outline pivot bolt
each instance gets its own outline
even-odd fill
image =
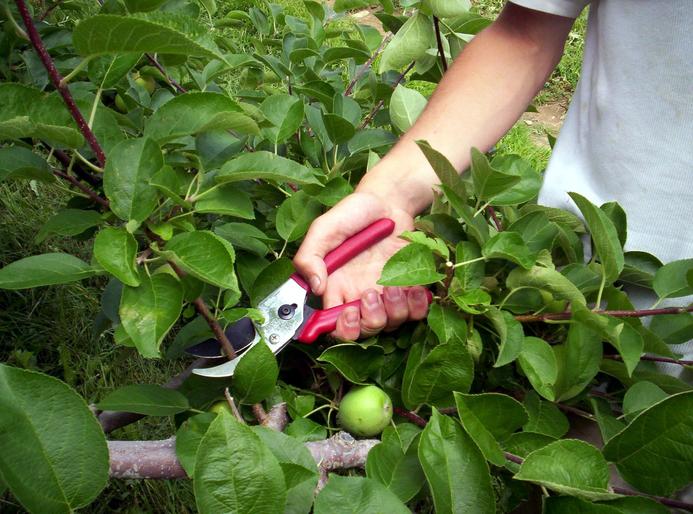
[[[275,344],[279,343],[279,336],[276,334],[271,334],[269,338],[270,343]]]

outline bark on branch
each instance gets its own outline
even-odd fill
[[[187,477],[176,455],[175,448],[175,436],[168,439],[156,441],[108,441],[108,445],[110,460],[110,474],[111,478],[134,479],[178,479]],[[369,450],[381,441],[378,440],[357,440],[347,433],[340,432],[326,440],[305,443],[319,468],[326,471],[364,467]]]

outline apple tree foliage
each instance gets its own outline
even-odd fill
[[[540,489],[545,512],[612,513],[667,512],[648,496],[670,496],[693,480],[693,393],[687,383],[659,371],[652,359],[680,362],[670,346],[693,338],[693,316],[687,308],[636,312],[626,291],[635,286],[664,300],[693,294],[693,259],[662,265],[654,255],[622,249],[627,236],[626,214],[615,202],[598,206],[574,193],[575,213],[535,204],[543,175],[520,156],[472,151],[471,169],[460,176],[438,151],[422,140],[418,144],[442,182],[431,209],[417,218],[415,232],[401,234],[410,243],[388,260],[380,285],[429,285],[436,295],[427,320],[364,341],[335,344],[326,338],[307,348],[294,344],[277,357],[261,345],[244,356],[233,380],[189,378],[176,391],[149,384],[127,384],[94,402],[97,409],[175,417],[178,458],[192,480],[199,512],[389,512],[487,513],[508,511]],[[96,316],[97,339],[131,348],[131,359],[181,359],[185,348],[213,336],[213,328],[254,313],[251,307],[292,273],[290,259],[313,219],[344,197],[417,117],[428,99],[409,85],[410,80],[438,83],[444,66],[490,21],[472,13],[466,0],[407,1],[405,17],[383,0],[378,15],[389,38],[371,27],[347,22],[341,12],[371,4],[365,0],[336,0],[335,11],[316,1],[305,1],[305,17],[289,15],[277,3],[224,13],[213,0],[143,0],[67,1],[50,7],[0,0],[3,15],[0,37],[0,180],[63,182],[74,191],[60,211],[35,233],[39,241],[58,236],[90,237],[94,248],[88,261],[65,253],[36,254],[0,268],[0,288],[13,291],[86,280],[103,286],[102,309]],[[84,399],[57,378],[0,364],[0,491],[7,490],[30,512],[69,512],[92,503],[108,481],[109,463],[106,436]],[[387,392],[395,405],[395,420],[370,453],[363,472],[334,473],[315,497],[318,470],[304,444],[337,429],[335,411],[342,393],[353,384],[376,384]],[[227,386],[246,417],[252,405],[286,402],[291,420],[283,433],[241,423],[228,414],[198,413],[221,399]],[[570,436],[576,412],[597,428],[604,444],[600,448]],[[641,497],[625,496],[609,485],[609,462]],[[32,33],[46,49],[41,60]]]

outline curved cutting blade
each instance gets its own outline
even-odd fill
[[[241,319],[229,325],[225,330],[225,334],[236,352],[240,352],[249,346],[254,339],[256,335],[255,327],[249,318],[241,318]],[[225,357],[221,346],[217,339],[211,338],[186,349],[186,352],[196,357],[213,358],[220,358]]]

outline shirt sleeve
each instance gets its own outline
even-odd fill
[[[572,18],[576,18],[591,0],[509,0],[514,4],[531,9],[551,14]]]

